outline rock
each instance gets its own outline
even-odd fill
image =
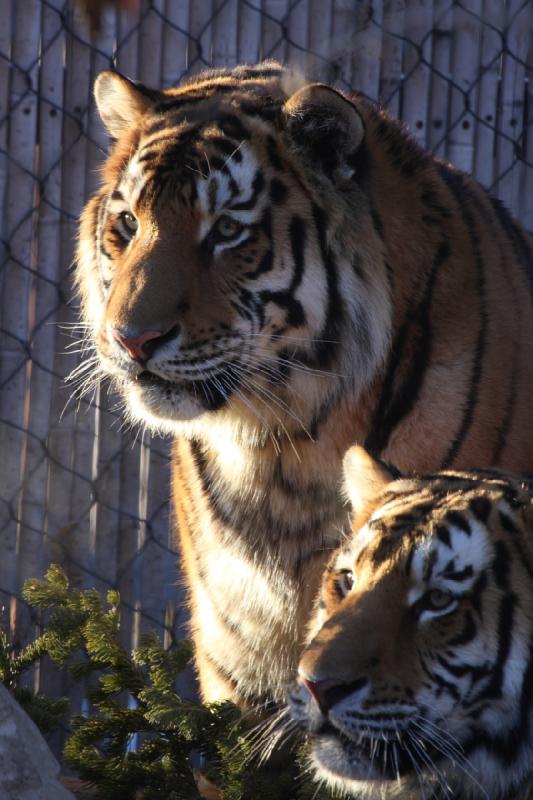
[[[5,687],[0,682],[0,800],[74,800],[74,795],[62,786],[59,780],[59,766],[43,737],[36,726],[16,702]]]

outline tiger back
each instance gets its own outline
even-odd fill
[[[527,798],[533,785],[533,495],[517,477],[495,471],[444,471],[425,477],[407,479],[392,475],[356,447],[345,458],[347,490],[356,508],[352,533],[332,557],[323,580],[320,597],[310,624],[310,639],[299,663],[299,682],[291,696],[292,714],[311,740],[311,761],[318,776],[340,791],[366,798],[410,797],[506,800]]]
[[[526,233],[476,182],[426,153],[379,107],[320,84],[296,85],[278,64],[205,72],[177,88],[158,92],[111,73],[102,73],[96,84],[97,109],[115,141],[103,171],[102,189],[89,201],[82,217],[76,276],[98,366],[88,359],[86,375],[110,376],[124,401],[129,420],[176,437],[172,461],[174,505],[190,600],[195,653],[204,697],[244,699],[282,690],[296,663],[310,599],[315,593],[327,551],[337,545],[347,517],[338,491],[343,453],[356,441],[401,469],[430,470],[445,466],[497,465],[514,470],[529,469],[533,460],[533,316],[531,304],[531,243]]]

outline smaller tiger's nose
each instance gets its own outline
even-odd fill
[[[146,361],[154,351],[156,344],[155,340],[163,338],[163,333],[159,331],[147,331],[136,337],[127,336],[118,329],[114,328],[111,331],[113,336],[122,346],[128,353],[131,358],[136,361]]]
[[[326,679],[315,681],[309,679],[300,674],[300,679],[302,683],[316,701],[322,711],[326,712],[339,702],[346,697],[363,689],[368,682],[367,678],[362,678],[353,682],[345,683],[336,679]]]

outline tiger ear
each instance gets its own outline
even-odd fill
[[[376,460],[361,446],[353,446],[346,453],[343,460],[344,491],[351,504],[353,510],[356,514],[362,512],[365,508],[389,483],[398,478],[399,474],[386,467],[383,463]]]
[[[329,178],[338,181],[348,181],[355,172],[353,160],[363,141],[365,133],[364,123],[356,107],[340,93],[328,86],[321,84],[310,84],[293,93],[285,103],[282,110],[284,124],[289,136],[292,146],[310,160],[314,165],[318,162]]]
[[[144,86],[133,82],[116,72],[104,71],[98,75],[95,82],[94,91],[98,113],[111,136],[116,139],[126,130],[135,126],[142,115],[153,106],[159,97],[159,93]]]

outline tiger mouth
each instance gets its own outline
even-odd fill
[[[400,776],[412,774],[414,770],[412,758],[398,739],[396,730],[390,729],[376,730],[375,736],[361,734],[351,737],[327,721],[321,728],[310,737],[314,744],[333,739],[340,745],[351,767],[362,770],[361,775],[369,779],[368,768],[374,765],[380,774],[378,779],[395,780]],[[344,774],[339,772],[344,777],[355,777],[352,775]],[[328,769],[332,769],[331,764],[324,764]],[[427,754],[431,755],[428,747]],[[338,772],[338,768],[331,771]]]
[[[185,379],[168,380],[148,370],[144,370],[130,381],[151,397],[151,404],[171,399],[190,398],[207,410],[215,411],[227,403],[232,393],[229,387],[224,385],[223,381],[217,378],[222,373],[214,373],[203,378],[184,380]]]

